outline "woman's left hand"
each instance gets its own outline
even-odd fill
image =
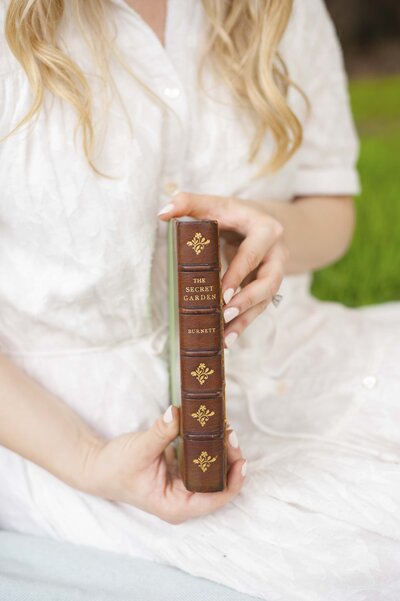
[[[208,219],[217,220],[222,233],[227,232],[239,234],[241,241],[222,279],[222,293],[225,304],[224,313],[224,320],[228,324],[225,328],[225,344],[228,348],[240,333],[265,309],[279,289],[285,272],[285,265],[288,259],[288,252],[284,239],[283,226],[255,203],[234,198],[179,192],[171,198],[171,202],[158,213],[161,220],[168,220],[175,217],[188,216],[199,219]],[[248,284],[248,276],[255,274]],[[242,285],[238,293],[234,292]]]

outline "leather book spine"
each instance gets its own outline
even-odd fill
[[[220,255],[218,221],[176,221],[177,289],[179,320],[180,381],[181,386],[180,463],[181,476],[187,489],[196,492],[216,492],[225,489],[227,472],[225,389],[222,304],[220,278]]]

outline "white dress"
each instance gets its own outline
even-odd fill
[[[165,226],[155,217],[172,182],[185,191],[287,202],[295,195],[357,194],[358,180],[354,166],[358,149],[348,104],[345,75],[336,36],[321,0],[297,0],[281,48],[291,75],[311,99],[313,111],[308,117],[299,94],[292,92],[289,100],[304,124],[304,142],[295,157],[273,176],[252,179],[259,165],[246,162],[253,127],[235,107],[225,86],[206,72],[207,96],[195,88],[196,54],[205,19],[199,0],[168,0],[165,49],[147,24],[121,0],[109,3],[118,43],[137,79],[113,61],[111,70],[121,98],[114,92],[103,98],[91,57],[67,13],[59,41],[86,72],[96,93],[97,166],[113,178],[98,177],[86,164],[78,134],[74,143],[75,114],[72,108],[49,95],[38,118],[0,144],[0,350],[72,407],[106,437],[150,426],[169,404],[166,355],[167,337]],[[74,490],[35,465],[4,449],[0,449],[0,527],[98,547],[166,563],[270,601],[398,601],[400,595],[400,414],[399,348],[400,303],[352,311],[338,304],[317,302],[309,293],[310,274],[286,278],[282,286],[284,301],[278,309],[271,307],[251,325],[227,354],[227,408],[249,466],[243,491],[228,505],[213,514],[175,527],[135,508],[98,499]],[[0,136],[6,134],[30,106],[31,92],[24,73],[2,38],[0,52]],[[268,135],[258,162],[264,161],[272,145]],[[1,3],[1,20],[5,19],[5,1]]]

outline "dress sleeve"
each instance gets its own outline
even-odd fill
[[[350,105],[347,82],[341,49],[333,23],[322,0],[295,0],[292,18],[293,24],[289,28],[287,42],[295,67],[294,80],[307,96],[310,104],[309,112],[303,117],[303,140],[297,156],[297,167],[294,190],[295,195],[353,195],[360,192],[359,176],[355,166],[358,156],[359,144],[353,121]]]

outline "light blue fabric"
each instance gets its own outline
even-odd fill
[[[254,598],[204,579],[193,577],[177,569],[147,561],[85,547],[81,547],[40,538],[30,537],[3,531],[0,535],[0,601],[206,601],[254,601]]]

